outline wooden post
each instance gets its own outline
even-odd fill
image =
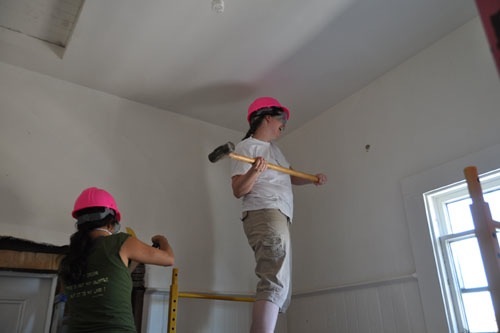
[[[484,265],[488,285],[494,308],[497,327],[500,327],[500,251],[496,231],[495,224],[492,219],[490,210],[488,205],[484,200],[481,187],[478,176],[476,167],[471,166],[464,169],[465,177],[468,185],[468,189],[472,200],[471,211],[474,223],[476,236],[478,240],[480,251]]]

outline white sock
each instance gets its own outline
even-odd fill
[[[276,324],[279,311],[279,307],[275,304],[269,301],[265,300],[259,300],[254,303],[253,307],[252,318],[252,323],[250,333],[274,333],[274,331]]]

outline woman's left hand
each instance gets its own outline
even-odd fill
[[[318,179],[318,181],[313,184],[317,185],[322,185],[326,184],[327,180],[327,176],[321,173],[317,173],[319,174],[316,174],[316,176]]]

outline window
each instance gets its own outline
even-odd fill
[[[438,271],[447,309],[448,320],[455,331],[480,333],[489,332],[498,332],[494,310],[477,239],[475,235],[473,219],[470,210],[471,200],[467,189],[467,185],[464,181],[423,194],[424,195],[427,213]],[[488,202],[493,220],[500,221],[500,171],[496,170],[480,177],[484,200]]]

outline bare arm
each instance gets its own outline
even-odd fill
[[[294,176],[291,176],[291,181],[293,185],[303,185],[307,184],[324,185],[327,181],[327,176],[321,173],[316,174],[316,176],[317,178],[318,176],[318,182],[312,182],[309,180],[302,178]]]
[[[267,163],[263,157],[257,157],[249,170],[244,174],[240,175],[236,175],[232,177],[232,185],[233,193],[236,198],[240,198],[251,191],[256,181],[262,172],[267,169]]]
[[[152,242],[160,244],[158,249],[141,241],[135,237],[130,237],[125,241],[120,250],[120,255],[124,263],[128,263],[128,260],[130,260],[146,264],[151,264],[163,266],[170,266],[174,265],[174,253],[167,240],[164,236],[158,235],[152,236]]]

